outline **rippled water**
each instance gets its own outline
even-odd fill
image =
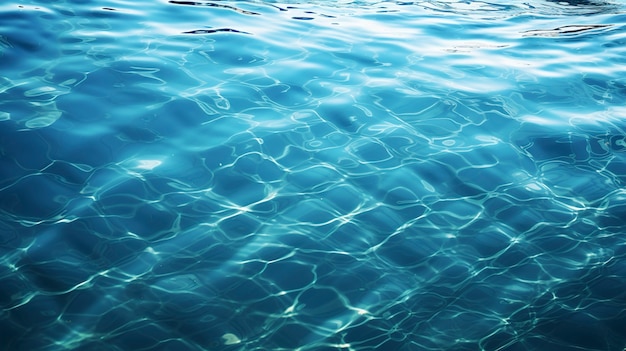
[[[617,1],[313,1],[20,1],[0,4],[0,350],[623,350],[626,343],[626,5]]]

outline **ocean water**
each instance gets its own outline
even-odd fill
[[[626,4],[620,1],[268,1],[7,0],[0,5],[0,351],[99,350],[343,350],[583,350],[622,351],[626,346]]]

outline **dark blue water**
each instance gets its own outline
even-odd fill
[[[313,1],[143,1],[15,0],[0,4],[0,350],[345,350],[606,350],[623,351],[626,346],[626,6],[620,1]]]

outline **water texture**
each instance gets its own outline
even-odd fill
[[[626,338],[626,5],[618,1],[236,1],[12,0],[0,4],[0,350],[394,350],[625,350]]]

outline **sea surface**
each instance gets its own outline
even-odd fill
[[[626,3],[622,1],[349,1],[7,0],[0,3],[0,351],[96,350],[247,351],[572,350],[623,351],[626,346]]]

